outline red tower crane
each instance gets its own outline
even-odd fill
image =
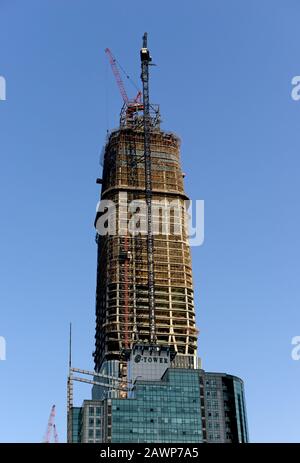
[[[116,59],[109,48],[106,48],[105,51],[109,59],[111,67],[117,83],[120,92],[123,100],[125,104],[129,107],[135,107],[142,104],[142,95],[141,91],[139,91],[133,101],[129,99],[122,79],[117,65],[117,61]]]
[[[132,101],[128,96],[122,79],[119,71],[118,64],[116,59],[109,48],[106,48],[105,51],[108,57],[115,79],[122,97],[124,104],[121,113],[126,114],[126,122],[129,126],[132,121],[133,116],[139,111],[142,111],[144,107],[142,101],[142,92],[139,90],[136,96]],[[129,318],[128,307],[129,303],[128,284],[129,261],[128,238],[127,233],[124,242],[124,252],[125,256],[124,261],[124,293],[125,298],[124,303],[125,326],[124,335],[124,345],[126,351],[129,347],[128,328]]]
[[[51,409],[50,415],[48,421],[47,429],[44,440],[45,443],[50,443],[51,436],[51,432],[53,431],[54,439],[55,443],[58,443],[58,436],[55,423],[54,423],[56,411],[56,408],[54,404]]]

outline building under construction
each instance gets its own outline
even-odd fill
[[[187,203],[180,160],[180,139],[174,134],[161,129],[159,107],[149,102],[149,67],[151,60],[145,33],[141,53],[141,73],[143,92],[139,92],[134,100],[128,99],[116,61],[108,48],[106,50],[124,102],[121,112],[119,128],[109,133],[104,151],[102,178],[96,179],[101,186],[101,195],[95,222],[98,252],[97,257],[96,326],[94,361],[95,372],[72,368],[70,358],[70,371],[68,381],[68,442],[244,442],[248,441],[246,414],[242,380],[233,376],[214,373],[205,373],[200,367],[197,357],[197,341],[190,248],[188,238]],[[82,407],[73,407],[73,380],[85,382],[93,385],[92,400],[84,401]],[[74,373],[91,375],[93,379],[74,378]]]
[[[140,117],[137,112],[137,122],[125,119],[125,123],[110,135],[105,149],[101,199],[114,201],[117,227],[115,235],[97,236],[98,254],[96,317],[97,317],[96,333],[95,365],[97,372],[104,361],[115,359],[121,360],[123,351],[132,348],[133,343],[141,341],[150,342],[151,337],[149,315],[149,271],[147,249],[148,234],[139,231],[139,226],[147,223],[146,217],[147,211],[139,206],[145,201],[145,171],[143,130],[138,124]],[[157,118],[151,127],[150,147],[151,151],[152,195],[152,225],[157,231],[153,236],[153,258],[155,318],[155,327],[156,341],[159,345],[169,345],[182,359],[182,365],[195,366],[197,344],[190,249],[186,233],[185,205],[186,197],[183,185],[183,176],[180,164],[180,141],[176,135],[162,131]],[[128,207],[131,203],[136,209],[139,222],[135,221],[136,231],[129,233],[131,214]],[[123,210],[127,218],[122,217]]]
[[[196,368],[197,332],[195,321],[191,259],[187,233],[186,212],[186,203],[188,199],[184,191],[183,176],[180,163],[180,141],[177,135],[161,130],[159,107],[149,104],[148,121],[148,153],[145,153],[145,143],[144,104],[138,98],[131,102],[125,100],[120,119],[120,127],[109,135],[104,154],[101,200],[109,200],[113,202],[116,225],[115,233],[97,234],[98,252],[96,313],[96,331],[95,368],[97,372],[110,361],[115,360],[120,361],[120,375],[126,366],[126,354],[136,342],[156,343],[161,346],[168,346],[175,352],[177,365]],[[151,210],[141,207],[147,204],[147,190],[151,204]],[[134,231],[130,229],[130,223],[136,214]],[[147,167],[149,167],[150,185],[147,185]],[[151,320],[151,301],[153,305],[153,320]],[[96,224],[102,213],[98,212]],[[151,246],[149,251],[149,238]],[[149,232],[149,220],[151,228]]]

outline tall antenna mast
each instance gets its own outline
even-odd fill
[[[144,137],[144,148],[145,170],[145,187],[147,211],[147,223],[148,227],[147,232],[147,246],[148,268],[148,288],[149,310],[150,336],[150,343],[155,344],[157,339],[156,334],[155,311],[154,279],[153,242],[152,217],[152,183],[151,160],[151,151],[150,147],[151,139],[151,122],[149,96],[149,65],[152,60],[147,45],[147,33],[145,32],[143,36],[143,46],[140,52],[141,62],[141,78],[143,86],[143,115]]]
[[[70,323],[69,334],[69,369],[71,368],[72,360],[72,323]]]

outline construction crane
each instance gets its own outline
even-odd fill
[[[137,109],[135,108],[141,109],[142,99],[141,101],[142,94],[139,90],[136,96],[133,100],[130,100],[128,96],[122,79],[117,65],[117,61],[116,59],[109,48],[106,48],[105,51],[109,59],[110,64],[118,86],[120,92],[124,103],[125,103],[128,108]]]
[[[154,278],[154,262],[153,255],[154,249],[152,223],[152,183],[151,160],[151,151],[150,147],[151,139],[151,121],[149,95],[149,65],[152,60],[147,45],[147,33],[145,32],[143,36],[143,45],[140,52],[141,62],[141,76],[143,87],[143,115],[144,137],[144,150],[145,172],[145,191],[147,211],[147,223],[148,227],[147,232],[147,246],[148,268],[148,288],[150,335],[150,343],[155,344],[157,340],[156,332],[155,311]]]
[[[54,438],[54,442],[57,443],[59,442],[58,439],[57,429],[55,424],[53,424],[53,430]]]
[[[156,333],[155,310],[154,277],[154,260],[153,255],[154,249],[152,223],[152,187],[151,154],[150,144],[151,136],[151,120],[149,96],[149,66],[152,60],[147,45],[147,33],[143,34],[143,45],[140,53],[141,61],[141,77],[143,88],[143,92],[138,92],[134,100],[129,99],[123,82],[117,65],[117,61],[108,47],[105,51],[108,56],[111,66],[114,75],[125,106],[126,119],[129,126],[132,121],[132,115],[138,111],[143,111],[144,152],[145,176],[145,195],[147,210],[147,223],[148,227],[147,240],[148,278],[149,323],[150,339],[150,344],[156,344],[157,338]],[[128,276],[128,263],[126,260],[125,265],[125,345],[126,350],[128,347],[128,286],[127,282]],[[128,239],[126,235],[125,240],[125,252],[128,251]]]
[[[51,433],[53,430],[54,442],[57,443],[58,443],[58,436],[56,426],[54,422],[55,418],[56,410],[56,408],[54,404],[51,409],[50,415],[48,421],[47,429],[44,440],[44,443],[50,443],[51,437]]]
[[[139,91],[134,99],[130,100],[128,96],[122,79],[119,70],[116,59],[109,48],[106,48],[105,51],[109,59],[110,64],[117,84],[124,103],[125,110],[123,111],[126,116],[126,122],[128,126],[132,123],[133,115],[138,111],[143,110],[142,97],[141,91]],[[128,237],[127,232],[124,241],[124,249],[121,256],[122,265],[124,265],[124,322],[125,326],[124,335],[124,346],[126,352],[129,348],[128,327],[129,319],[128,307],[129,303],[128,284],[129,258]]]

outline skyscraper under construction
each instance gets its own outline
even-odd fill
[[[248,435],[243,383],[241,379],[231,375],[203,372],[197,358],[197,342],[190,248],[188,239],[187,206],[188,199],[185,193],[180,162],[180,140],[175,134],[161,129],[159,107],[149,102],[149,67],[151,60],[145,33],[141,53],[141,75],[143,90],[132,100],[128,99],[115,59],[109,49],[106,50],[124,102],[120,118],[120,127],[109,134],[104,150],[103,175],[97,181],[101,186],[101,195],[95,220],[97,251],[96,326],[94,359],[95,372],[72,368],[70,355],[68,385],[68,442],[248,442]],[[86,400],[81,407],[73,407],[73,380],[93,384],[92,400]],[[74,377],[74,373],[93,375],[93,380]]]
[[[120,369],[126,367],[126,352],[137,342],[151,342],[151,318],[149,310],[151,294],[149,290],[149,272],[153,271],[154,324],[155,343],[162,346],[168,346],[175,352],[177,365],[196,368],[197,332],[195,321],[191,259],[187,233],[186,212],[186,203],[188,199],[184,191],[183,176],[180,163],[180,140],[175,134],[161,130],[158,106],[150,105],[149,118],[149,144],[151,160],[151,218],[146,203],[146,163],[143,115],[144,105],[138,101],[125,103],[121,113],[120,127],[109,135],[105,148],[101,200],[111,201],[115,208],[114,215],[116,222],[115,233],[97,234],[98,255],[96,310],[96,336],[95,367],[98,372],[107,362],[120,361]],[[152,220],[152,256],[149,256],[149,245],[148,220]],[[97,213],[96,224],[101,217],[101,212]],[[153,268],[149,267],[149,259],[153,259]]]

